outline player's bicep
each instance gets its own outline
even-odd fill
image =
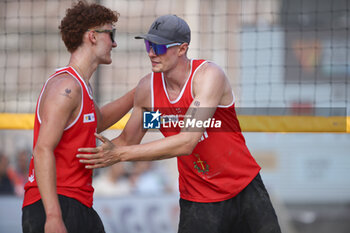
[[[214,115],[215,111],[221,100],[224,94],[226,82],[224,73],[214,65],[209,65],[199,73],[199,76],[195,77],[193,86],[194,90],[194,98],[190,106],[186,115],[190,117],[194,118],[198,120],[206,120]]]
[[[223,71],[218,67],[214,64],[208,64],[205,69],[200,72],[200,74],[196,76],[193,83],[194,95],[194,99],[190,107],[214,107],[216,108],[219,104],[223,96],[225,91],[226,81],[226,77]]]
[[[188,122],[187,127],[181,131],[182,133],[190,138],[190,139],[195,145],[203,134],[206,129],[206,124],[204,124],[212,119],[218,105],[224,93],[225,85],[225,76],[221,70],[214,65],[208,65],[195,77],[193,85],[194,91],[194,98],[186,114],[185,122]]]

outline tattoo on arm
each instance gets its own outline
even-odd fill
[[[191,115],[191,117],[194,117],[197,111],[197,108],[192,108]],[[200,102],[197,100],[195,100],[194,105],[194,106],[199,107],[200,106]]]
[[[197,111],[197,108],[192,108],[191,115],[192,119],[194,117]]]
[[[192,117],[194,117],[197,111],[197,108],[193,108],[192,107],[191,116]],[[200,105],[200,103],[197,99],[194,103],[194,105],[195,107],[199,107]]]
[[[193,107],[190,109],[190,113],[189,117],[192,118],[194,118],[198,109],[198,108],[200,105],[200,101],[196,100],[195,100],[193,104],[195,107]],[[185,131],[189,131],[190,129],[191,128],[186,128]]]
[[[62,93],[60,94],[69,98],[73,98],[70,96],[71,90],[71,89],[66,88],[65,91],[65,93]]]

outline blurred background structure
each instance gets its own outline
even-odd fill
[[[141,78],[150,71],[150,64],[142,41],[135,40],[134,36],[146,32],[155,18],[164,14],[175,14],[185,19],[191,27],[192,37],[188,57],[207,59],[220,65],[228,76],[235,93],[240,122],[250,150],[262,167],[262,177],[275,203],[284,231],[292,233],[348,233],[350,229],[350,129],[350,2],[345,0],[116,0],[95,1],[120,12],[120,18],[116,25],[118,47],[112,52],[113,64],[106,66],[101,66],[92,79],[95,100],[101,105],[121,96],[136,85]],[[60,37],[58,26],[66,10],[75,1],[69,0],[1,0],[0,8],[0,189],[6,196],[0,197],[0,232],[19,232],[22,188],[25,168],[31,155],[33,115],[37,98],[44,82],[56,69],[67,65],[69,56]],[[102,216],[107,232],[133,232],[171,233],[177,230],[178,202],[176,159],[146,164],[125,164],[95,171],[96,195],[95,207]],[[120,126],[105,131],[107,137],[114,137],[120,133]],[[145,142],[161,137],[157,132],[146,133]],[[18,197],[9,197],[9,193]]]

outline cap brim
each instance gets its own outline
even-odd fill
[[[168,44],[173,43],[176,41],[169,40],[155,35],[149,34],[143,34],[145,35],[140,35],[133,38],[138,39],[145,39],[153,43],[158,44]]]

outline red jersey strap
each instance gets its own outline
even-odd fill
[[[191,68],[190,73],[180,93],[176,99],[171,100],[169,96],[166,88],[166,84],[163,73],[152,73],[151,84],[151,93],[152,111],[154,111],[154,107],[167,107],[169,102],[173,106],[179,106],[183,107],[183,100],[193,100],[192,83],[193,78],[200,66],[208,61],[202,60],[191,60]],[[153,98],[157,94],[157,99]],[[168,100],[166,101],[160,101],[158,100]],[[158,97],[160,95],[161,98]]]

